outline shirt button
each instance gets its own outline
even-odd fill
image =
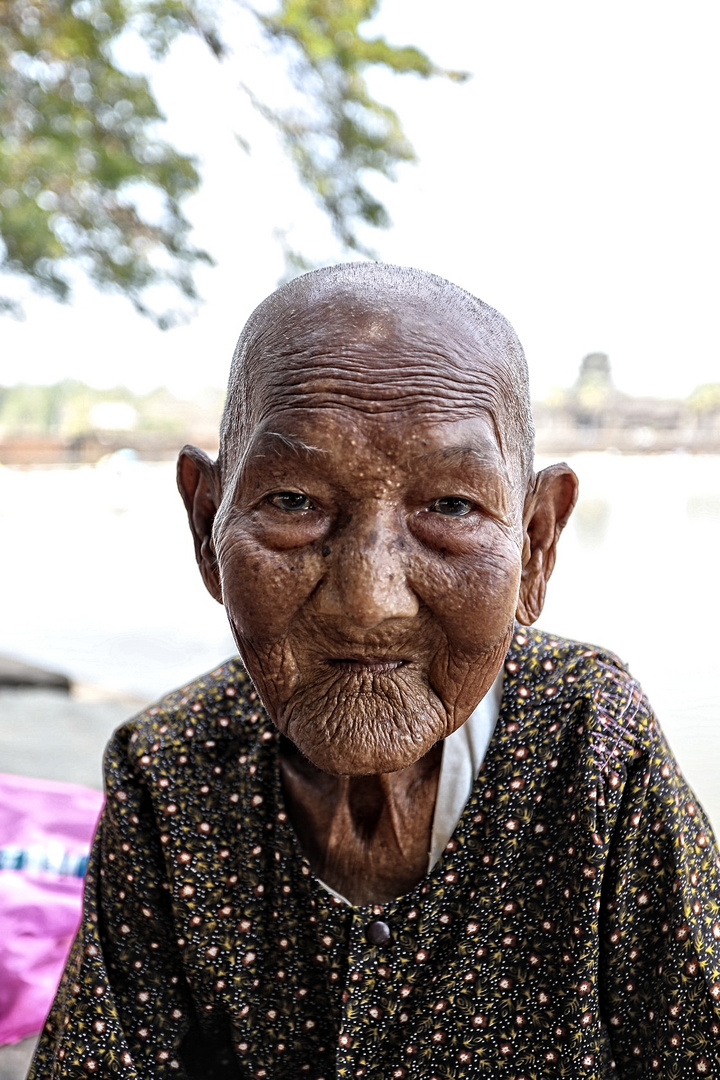
[[[379,920],[374,920],[367,925],[365,932],[367,940],[374,946],[381,946],[385,945],[390,941],[391,935],[390,929],[386,922]]]

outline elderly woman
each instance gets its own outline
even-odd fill
[[[33,1077],[352,1078],[495,1078],[720,1077],[720,892],[714,839],[636,683],[612,654],[526,628],[540,615],[558,538],[576,500],[576,476],[562,464],[535,475],[525,357],[512,329],[500,314],[446,281],[425,273],[372,263],[318,270],[280,289],[253,313],[236,349],[217,463],[190,446],[180,456],[179,479],[206,588],[225,606],[241,656],[170,696],[118,731],[106,755],[107,798],[87,879],[84,918],[34,1063]]]

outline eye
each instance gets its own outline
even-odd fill
[[[473,503],[470,500],[454,496],[448,496],[439,499],[430,507],[430,511],[436,513],[452,517],[461,517],[470,513],[473,507]]]
[[[290,491],[282,491],[268,496],[268,501],[274,506],[281,510],[293,512],[310,510],[314,508],[310,499],[302,493]]]

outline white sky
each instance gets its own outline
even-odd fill
[[[512,320],[527,350],[536,397],[572,382],[585,352],[608,351],[617,384],[628,393],[685,394],[701,382],[720,381],[720,338],[717,327],[720,241],[717,48],[720,10],[715,0],[668,3],[656,0],[481,0],[383,0],[378,26],[395,44],[419,44],[440,64],[473,72],[473,80],[463,85],[383,76],[372,83],[378,96],[398,109],[421,161],[417,167],[402,167],[398,183],[381,189],[396,224],[371,240],[382,258],[439,272],[490,302]],[[163,133],[184,150],[200,154],[206,183],[187,209],[196,229],[192,239],[215,255],[217,267],[197,273],[205,303],[191,324],[163,333],[135,314],[128,302],[81,287],[72,307],[31,298],[24,323],[1,318],[0,383],[54,381],[70,375],[103,387],[125,383],[140,391],[163,383],[181,392],[224,381],[233,344],[249,311],[273,288],[283,265],[272,230],[294,225],[309,254],[322,258],[333,250],[308,197],[297,192],[289,165],[233,87],[240,77],[277,77],[253,48],[219,66],[196,41],[177,46],[155,83],[170,123]],[[249,158],[238,149],[232,131],[250,135],[254,152]]]

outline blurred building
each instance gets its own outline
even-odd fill
[[[91,464],[127,448],[145,461],[173,459],[187,441],[213,453],[217,450],[218,427],[225,393],[211,388],[186,401],[161,388],[140,397],[122,387],[106,392],[69,380],[51,387],[24,386],[0,389],[0,465]],[[627,396],[615,386],[607,354],[591,352],[582,360],[576,381],[570,388],[554,392],[547,400],[534,403],[538,452],[556,454],[609,449],[633,453],[664,452],[676,449],[720,454],[720,383],[698,387],[686,400]]]
[[[123,386],[111,391],[99,390],[78,382],[68,380],[50,387],[22,386],[0,389],[0,465],[92,464],[122,449],[134,450],[143,460],[167,460],[173,458],[187,441],[210,451],[217,450],[217,433],[225,393],[214,389],[201,392],[192,400],[179,399],[166,389],[160,388],[146,395],[134,395]]]
[[[700,452],[720,452],[720,383],[698,388],[686,400],[631,396],[623,393],[614,385],[608,356],[603,353],[590,353],[582,361],[577,380],[569,390],[557,392],[548,400],[534,403],[533,408],[537,431],[537,450],[542,453],[570,453],[582,450],[600,450],[615,449],[626,452],[660,452],[677,449]]]

